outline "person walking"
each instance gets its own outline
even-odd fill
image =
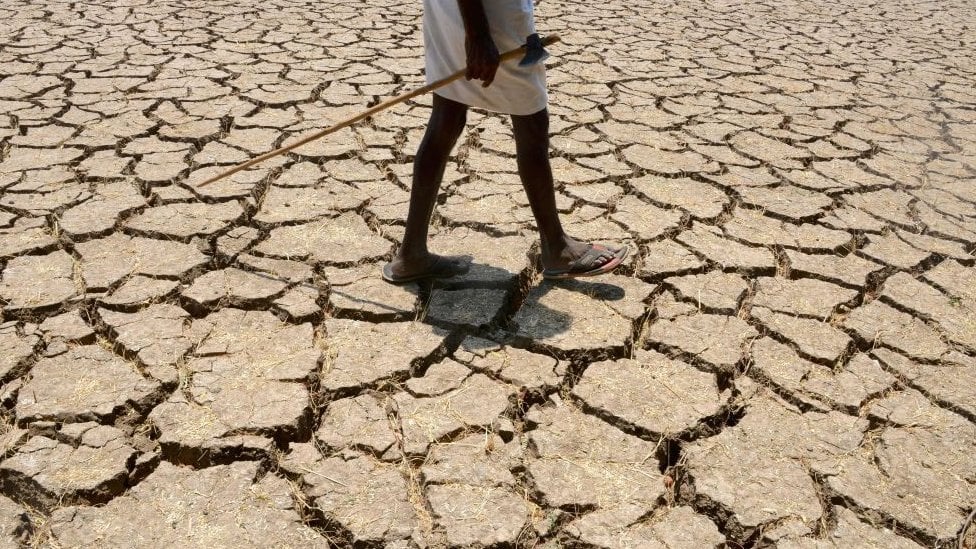
[[[535,32],[532,0],[424,0],[423,26],[427,83],[444,78],[462,66],[467,66],[466,77],[435,91],[430,119],[414,161],[412,186],[403,242],[394,258],[383,269],[383,278],[392,284],[431,278],[444,278],[466,273],[470,265],[461,258],[433,254],[427,248],[428,227],[449,155],[464,129],[468,107],[511,115],[518,171],[540,234],[543,277],[553,279],[593,276],[608,273],[620,265],[628,253],[627,246],[617,249],[572,239],[563,229],[556,209],[554,182],[549,159],[549,119],[544,65],[540,62],[526,68],[513,63],[499,64],[499,52],[519,47]]]

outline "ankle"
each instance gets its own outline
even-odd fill
[[[422,247],[406,247],[402,246],[397,252],[393,258],[405,261],[411,261],[428,257],[430,254],[426,246]]]
[[[560,233],[550,238],[541,238],[541,249],[544,254],[559,254],[566,249],[573,243],[573,239],[564,233]]]

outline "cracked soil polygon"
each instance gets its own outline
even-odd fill
[[[815,537],[787,537],[779,540],[776,546],[783,549],[826,549],[851,547],[857,545],[871,547],[898,549],[918,549],[922,546],[897,534],[883,524],[879,523],[874,524],[862,521],[855,513],[841,506],[834,506],[833,511],[837,518],[837,524],[831,534],[823,540]]]
[[[408,377],[415,363],[430,356],[442,345],[443,341],[436,328],[415,322],[402,322],[375,324],[352,320],[329,319],[325,323],[326,352],[321,377],[322,388],[332,391],[349,391],[384,380],[397,377]]]
[[[466,228],[456,228],[449,231],[442,231],[432,237],[430,247],[440,254],[459,256],[473,256],[469,272],[444,282],[453,287],[464,287],[465,283],[505,288],[531,264],[527,256],[532,241],[524,236],[491,237],[479,232]]]
[[[888,264],[901,269],[911,269],[930,257],[931,253],[918,249],[900,238],[894,233],[883,236],[870,235],[868,244],[860,250],[861,254],[870,259]]]
[[[948,291],[951,295],[961,297],[968,297],[972,299],[976,299],[976,275],[970,267],[966,267],[955,261],[946,261],[941,263],[923,275],[928,280],[940,287]]]
[[[392,244],[388,241],[370,231],[365,221],[359,216],[353,213],[345,213],[335,218],[311,222],[307,224],[282,227],[273,229],[267,239],[254,249],[259,253],[267,256],[298,260],[311,260],[317,263],[332,264],[348,264],[377,259],[390,252]]]
[[[486,546],[515,543],[524,528],[529,514],[529,506],[524,498],[512,491],[492,486],[475,486],[463,484],[440,484],[427,487],[426,491],[431,507],[434,522],[437,528],[444,530],[447,543],[451,547]]]
[[[679,274],[688,271],[699,268],[704,266],[704,262],[686,248],[673,241],[665,240],[651,243],[645,249],[643,254],[644,260],[638,273],[643,277],[656,277]]]
[[[135,313],[119,313],[103,309],[99,309],[99,316],[114,333],[116,342],[129,352],[135,354],[142,363],[150,367],[173,365],[206,334],[200,332],[201,324],[191,325],[188,313],[179,307],[165,304],[156,304]]]
[[[291,496],[291,489],[286,481],[270,474],[258,479],[257,463],[241,462],[196,470],[163,462],[151,475],[124,495],[101,507],[65,507],[54,512],[50,525],[52,538],[64,546],[136,546],[160,549],[182,544],[214,547],[231,546],[328,547],[327,543],[313,530],[303,525]]]
[[[99,298],[99,302],[111,307],[134,307],[158,301],[175,291],[180,286],[179,282],[172,280],[153,278],[140,275],[135,275],[128,279],[108,295]]]
[[[345,211],[353,210],[365,202],[365,197],[351,186],[333,184],[313,187],[271,187],[265,196],[260,209],[253,219],[260,223],[270,225],[313,221],[325,216],[333,216]]]
[[[31,369],[29,379],[19,393],[15,410],[18,421],[23,424],[43,420],[66,422],[110,420],[127,408],[142,409],[159,397],[160,383],[143,377],[134,366],[97,345],[73,347],[62,355],[41,359]]]
[[[425,320],[432,323],[460,324],[478,327],[492,322],[498,317],[507,300],[508,294],[508,289],[480,288],[458,289],[444,289],[438,288],[433,291],[426,312]]]
[[[322,309],[318,303],[319,293],[317,289],[304,286],[299,286],[288,291],[274,302],[276,309],[284,312],[290,321],[295,322],[303,322],[308,321],[319,315]]]
[[[406,479],[397,466],[356,454],[340,455],[324,458],[308,445],[298,445],[297,449],[283,459],[282,466],[285,470],[301,476],[305,494],[311,499],[311,503],[330,520],[336,522],[349,532],[353,542],[362,544],[388,542],[409,538],[417,526],[416,512],[411,503]]]
[[[636,506],[626,506],[618,509],[594,511],[569,524],[566,530],[568,535],[583,542],[602,549],[623,549],[633,547],[645,547],[649,549],[678,549],[684,547],[721,547],[727,539],[709,519],[697,513],[690,507],[684,505],[668,508],[658,509],[651,518],[645,519],[643,510]]]
[[[411,319],[415,317],[419,289],[416,284],[392,285],[381,279],[374,277],[366,277],[349,284],[332,286],[329,293],[329,302],[336,314],[341,315],[377,319]]]
[[[755,328],[736,317],[713,314],[696,314],[688,316],[681,316],[670,320],[660,319],[650,326],[648,333],[648,341],[677,349],[696,358],[720,368],[729,368],[737,363],[744,355],[746,347],[751,340],[759,335]]]
[[[55,316],[49,317],[42,322],[39,326],[40,331],[44,333],[46,340],[59,339],[71,342],[85,342],[93,338],[95,333],[91,326],[87,323],[78,310],[74,310]]]
[[[746,187],[739,190],[739,194],[744,203],[765,211],[794,220],[798,220],[819,216],[826,208],[832,204],[832,199],[826,195],[807,191],[793,187],[764,188]]]
[[[556,387],[566,373],[567,363],[549,356],[514,347],[504,346],[494,342],[470,336],[462,342],[460,348],[453,354],[457,359],[477,371],[485,372],[515,386],[532,390],[544,390]]]
[[[40,339],[37,334],[21,335],[17,333],[16,325],[11,325],[0,328],[0,379],[5,380],[12,374],[16,374],[20,368],[25,365],[25,361],[32,355]]]
[[[124,226],[134,232],[155,237],[172,238],[184,241],[195,236],[210,236],[228,227],[243,215],[243,210],[237,202],[223,202],[215,204],[189,203],[174,203],[147,209],[141,213],[126,220]]]
[[[853,254],[843,256],[827,255],[813,255],[787,249],[786,254],[790,262],[791,271],[799,275],[810,276],[844,283],[849,286],[864,287],[869,275],[882,269],[883,265],[864,259]]]
[[[750,314],[765,327],[795,345],[801,352],[815,359],[832,363],[838,360],[850,346],[852,340],[845,333],[823,320],[793,316],[756,306],[751,309]]]
[[[12,259],[7,265],[0,280],[0,298],[5,304],[4,309],[9,311],[42,309],[58,306],[78,293],[73,277],[74,269],[74,262],[71,256],[60,250],[42,256],[23,256]]]
[[[533,507],[516,488],[516,478],[510,471],[517,467],[519,450],[516,443],[506,443],[495,433],[476,433],[450,443],[433,445],[422,469],[426,493],[431,506],[436,527],[443,530],[447,543],[453,547],[515,543],[529,519]]]
[[[287,287],[287,283],[276,278],[231,267],[220,271],[211,271],[194,280],[191,286],[181,293],[182,297],[189,302],[188,308],[203,310],[218,308],[222,306],[239,307],[247,307],[260,306],[281,295]]]
[[[76,245],[75,249],[80,256],[80,271],[83,281],[90,290],[104,289],[115,284],[131,274],[140,274],[155,277],[176,278],[204,265],[209,259],[192,245],[168,240],[158,240],[139,237],[128,237],[116,232],[107,238],[87,241]]]
[[[655,444],[624,433],[595,417],[583,413],[568,405],[553,408],[535,408],[525,418],[532,428],[527,433],[530,456],[527,460],[527,471],[546,504],[558,508],[590,508],[611,509],[624,505],[635,505],[649,511],[664,490],[655,455]]]
[[[815,223],[803,223],[797,224],[781,221],[765,214],[761,211],[738,208],[725,226],[726,233],[732,237],[756,246],[779,246],[811,252],[835,252],[852,243],[852,237],[848,232],[831,229]]]
[[[807,278],[793,280],[771,277],[761,277],[756,280],[756,292],[752,301],[753,305],[786,314],[826,319],[837,306],[853,299],[858,293],[823,281]]]
[[[629,182],[639,193],[658,203],[682,208],[698,219],[713,219],[722,213],[728,202],[728,198],[726,194],[710,185],[686,178],[672,179],[653,175],[649,175]]]
[[[29,253],[35,253],[40,251],[49,250],[56,246],[56,240],[40,219],[21,218],[16,221],[11,228],[0,229],[0,258],[8,258]]]
[[[749,284],[739,275],[732,273],[725,273],[718,271],[712,271],[704,274],[669,278],[664,280],[665,284],[676,289],[686,301],[695,303],[699,308],[704,307],[721,311],[729,315],[736,311],[743,296],[749,288]]]
[[[921,362],[912,359],[888,349],[879,348],[872,351],[872,355],[876,357],[885,365],[904,379],[913,387],[923,392],[934,400],[976,418],[976,406],[973,399],[976,394],[976,384],[972,383],[976,376],[976,361],[971,357],[953,352],[948,354],[937,364]]]
[[[965,346],[972,350],[976,350],[976,300],[971,297],[947,296],[933,287],[915,279],[906,273],[899,273],[886,280],[881,296],[889,302],[908,310],[914,315],[936,321],[945,333],[948,339]]]
[[[881,344],[892,347],[913,357],[934,360],[938,359],[949,350],[938,332],[915,316],[897,310],[876,300],[851,312],[844,321],[844,326],[854,331],[864,340],[873,345]]]
[[[347,448],[354,448],[368,451],[377,457],[386,461],[396,461],[402,457],[394,424],[391,418],[392,406],[388,398],[370,394],[365,394],[358,397],[333,401],[322,418],[320,428],[315,434],[316,441],[325,448],[336,450]]]
[[[0,484],[6,490],[18,493],[25,500],[36,506],[45,508],[79,500],[95,503],[105,502],[122,493],[125,489],[130,460],[137,452],[129,445],[124,433],[116,428],[107,426],[96,426],[85,431],[77,448],[44,436],[33,436],[11,457],[0,463]]]
[[[692,429],[701,421],[717,414],[728,402],[731,392],[719,390],[715,375],[700,371],[685,363],[669,359],[661,354],[640,350],[633,359],[598,362],[589,366],[572,390],[572,395],[580,400],[585,406],[610,422],[618,421],[656,435],[673,435]]]
[[[398,393],[393,397],[396,404],[404,451],[411,455],[425,454],[431,444],[463,430],[486,430],[509,406],[509,400],[514,394],[514,389],[480,374],[476,374],[467,378],[458,386],[435,396],[425,397],[415,397],[406,393]],[[446,380],[450,385],[454,385],[452,380]]]
[[[692,151],[675,152],[646,146],[641,144],[637,144],[627,148],[623,152],[626,159],[643,168],[655,173],[667,175],[680,174],[691,172],[718,172],[718,164],[710,161],[705,157]]]
[[[682,216],[678,210],[664,210],[649,204],[633,196],[625,196],[614,203],[614,211],[610,218],[624,227],[638,240],[652,240],[677,229],[680,224]]]
[[[776,264],[773,254],[768,249],[747,246],[726,238],[719,229],[696,222],[689,231],[685,231],[674,237],[677,241],[695,251],[724,268],[753,269],[774,269]]]

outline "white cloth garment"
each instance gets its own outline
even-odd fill
[[[531,67],[519,67],[517,59],[500,64],[492,85],[482,88],[483,81],[461,79],[433,92],[441,96],[470,106],[496,112],[518,115],[534,114],[547,106],[547,97],[544,64],[539,63]],[[424,0],[424,14],[423,21],[425,48],[426,77],[428,84],[443,78],[466,66],[465,32],[457,0]],[[523,45],[529,35],[535,33],[532,0],[482,0],[491,34],[500,54]]]

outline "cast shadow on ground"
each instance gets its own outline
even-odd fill
[[[543,303],[545,297],[553,290],[558,288],[581,294],[596,302],[619,301],[625,297],[625,290],[619,286],[604,282],[575,279],[565,280],[543,280],[530,290],[520,309],[523,313],[531,313],[535,321],[531,331],[532,337],[536,339],[549,339],[570,330],[578,315],[573,315],[564,311],[555,310]]]
[[[555,288],[580,294],[593,301],[593,305],[599,307],[598,302],[620,301],[625,297],[625,290],[617,285],[597,280],[537,280],[528,269],[518,274],[494,266],[472,262],[470,271],[464,275],[434,283],[432,305],[443,306],[443,300],[436,299],[438,291],[453,294],[459,300],[451,305],[458,308],[466,308],[471,311],[470,318],[491,319],[490,324],[509,336],[524,339],[531,332],[531,339],[549,339],[569,331],[580,315],[552,308],[545,298]],[[532,318],[532,327],[530,332],[523,331],[517,323],[527,315]],[[579,303],[575,301],[566,307],[571,311],[577,307],[582,315],[589,309],[585,304],[580,308]]]
[[[474,329],[485,328],[500,335],[524,339],[550,339],[569,331],[580,315],[554,309],[544,303],[546,296],[556,288],[581,294],[594,301],[594,307],[599,302],[619,301],[625,297],[625,290],[617,285],[597,280],[572,279],[532,281],[533,277],[530,270],[515,273],[499,267],[474,261],[472,255],[461,256],[470,266],[468,272],[451,278],[408,283],[400,286],[401,290],[414,295],[423,312],[424,322],[442,327],[463,326]],[[370,295],[345,293],[342,286],[331,286],[328,292],[342,296],[351,303],[359,303],[373,312],[362,316],[371,321],[400,321],[413,320],[417,314],[385,302],[382,294]],[[531,330],[523,330],[517,322],[530,314],[532,321]],[[288,280],[268,273],[254,272],[258,276],[275,280]],[[318,290],[316,286],[307,282],[300,282],[294,285]],[[381,266],[377,265],[375,275],[379,280]],[[344,309],[349,311],[357,308],[347,305]],[[582,307],[579,312],[584,315],[588,308]],[[431,306],[438,309],[431,315]],[[444,308],[452,310],[444,314]]]

